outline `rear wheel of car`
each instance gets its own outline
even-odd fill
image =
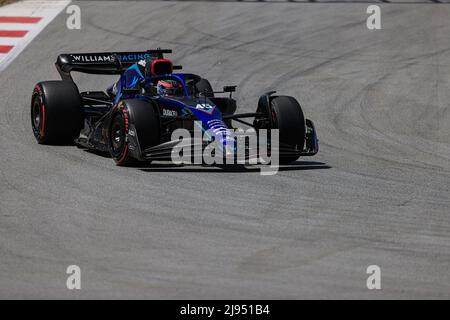
[[[214,95],[212,87],[210,83],[207,79],[202,78],[195,84],[196,88],[198,91],[198,92],[207,97],[211,97],[210,98],[214,97]]]
[[[31,122],[33,133],[39,144],[50,144],[73,143],[74,139],[79,135],[83,122],[83,113],[81,97],[77,87],[72,81],[48,81],[38,83],[34,88],[31,101]]]
[[[271,101],[272,117],[274,128],[279,129],[279,139],[280,147],[288,145],[293,150],[291,152],[302,151],[305,143],[305,132],[306,128],[304,115],[301,106],[295,98],[288,96],[276,96]],[[299,156],[294,154],[295,155],[280,155],[280,164],[287,164],[297,160]]]

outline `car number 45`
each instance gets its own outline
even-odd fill
[[[196,105],[196,109],[198,109],[206,112],[210,112],[214,107],[214,106],[207,103],[201,103],[203,104],[198,104]]]

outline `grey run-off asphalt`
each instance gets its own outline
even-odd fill
[[[81,1],[82,30],[67,30],[65,13],[55,19],[0,76],[0,174],[0,298],[350,298],[450,298],[450,224],[449,213],[450,157],[450,96],[450,6],[426,4],[382,4],[382,30],[374,31],[366,29],[366,4],[191,2],[100,2]],[[259,94],[272,89],[298,98],[307,116],[316,122],[321,146],[320,154],[282,169],[276,176],[261,177],[259,171],[225,172],[218,168],[189,166],[177,167],[161,162],[147,168],[117,168],[112,160],[71,146],[37,146],[30,129],[29,98],[35,82],[59,78],[53,64],[58,53],[148,49],[157,46],[172,48],[174,62],[211,80],[214,87],[237,84],[239,112],[254,112]],[[76,75],[81,90],[105,89],[114,79],[110,77]],[[82,267],[82,290],[67,291],[65,268],[73,263]],[[366,289],[366,267],[373,264],[381,266],[382,291]]]

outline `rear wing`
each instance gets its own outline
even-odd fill
[[[141,60],[149,58],[162,59],[165,53],[171,53],[172,49],[158,49],[136,52],[113,52],[91,53],[82,53],[60,54],[57,59],[55,65],[63,80],[72,80],[70,73],[73,71],[92,74],[104,74],[109,75],[120,74],[133,64]],[[174,69],[181,69],[181,66],[174,66]]]

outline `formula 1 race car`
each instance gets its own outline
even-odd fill
[[[233,129],[232,121],[240,122],[254,129],[257,134],[264,129],[278,129],[279,145],[279,163],[293,162],[301,156],[312,156],[318,152],[318,142],[315,129],[312,121],[304,117],[301,107],[295,98],[288,96],[275,96],[273,91],[260,96],[255,113],[236,114],[236,101],[231,97],[236,86],[226,86],[219,92],[213,91],[209,81],[195,74],[173,72],[182,68],[162,56],[172,52],[166,48],[139,52],[90,53],[80,54],[62,54],[57,57],[56,67],[63,80],[39,82],[34,89],[31,101],[31,122],[34,135],[40,144],[59,144],[69,142],[86,148],[109,153],[118,165],[129,165],[137,161],[170,160],[175,146],[179,144],[180,140],[171,138],[174,130],[182,128],[192,133],[197,126],[204,132],[212,132],[211,140],[220,141],[226,157],[236,149],[226,134]],[[104,91],[89,91],[80,93],[71,76],[72,71],[94,74],[120,75],[118,81]],[[190,146],[200,145],[203,149],[208,145],[203,141],[193,138],[189,142]],[[253,123],[241,120],[245,118],[254,118]],[[217,97],[218,92],[230,95],[225,97]],[[251,152],[247,150],[246,160]],[[270,138],[268,144],[270,149]]]

